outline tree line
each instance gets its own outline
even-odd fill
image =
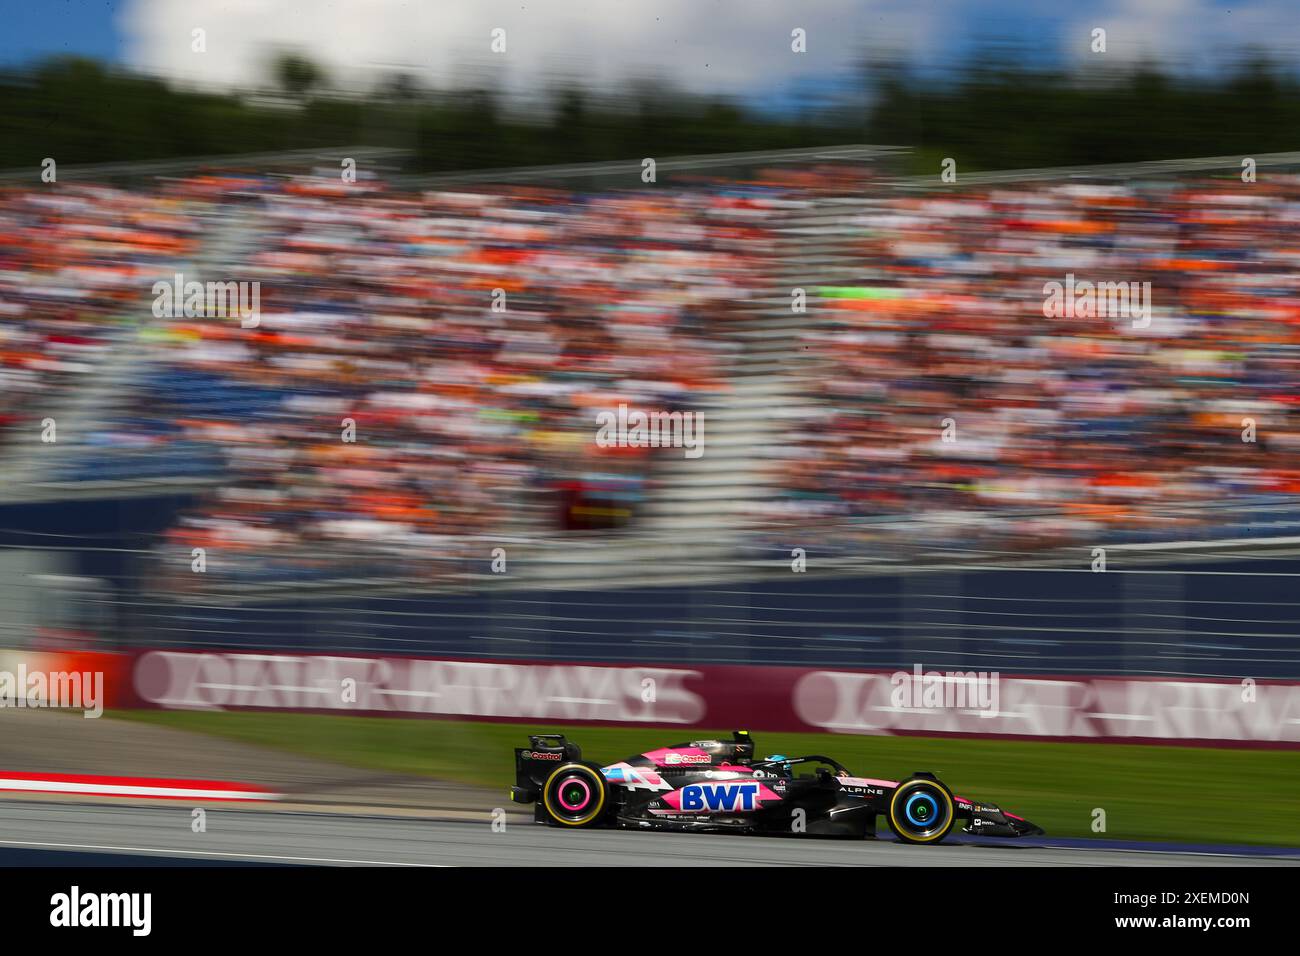
[[[953,157],[963,171],[1119,162],[1210,155],[1249,155],[1294,149],[1300,124],[1300,86],[1294,76],[1263,59],[1247,60],[1222,75],[1187,78],[1144,67],[1097,82],[1068,73],[1004,64],[973,64],[940,76],[918,74],[902,64],[879,64],[862,70],[860,96],[813,110],[776,109],[647,84],[612,95],[571,85],[554,91],[548,109],[531,114],[509,109],[502,93],[489,89],[427,91],[401,75],[366,93],[330,90],[320,69],[302,57],[284,56],[275,64],[275,85],[261,90],[210,92],[191,90],[84,58],[61,57],[0,75],[0,167],[37,169],[45,156],[63,163],[105,163],[349,145],[388,146],[410,150],[414,171],[443,171],[861,143],[912,146],[914,172],[934,172],[942,157]]]

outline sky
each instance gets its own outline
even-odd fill
[[[1268,51],[1281,63],[1300,66],[1300,0],[1069,0],[1063,4],[1028,0],[443,0],[1,0],[0,63],[13,66],[63,52],[87,55],[191,85],[226,87],[262,85],[268,78],[267,65],[278,50],[302,51],[326,67],[335,86],[364,87],[384,72],[409,72],[433,87],[462,87],[471,76],[524,96],[569,78],[607,89],[635,76],[665,79],[688,90],[749,98],[757,95],[789,98],[829,87],[848,76],[866,51],[901,53],[922,69],[937,72],[953,64],[1011,55],[1023,62],[1082,70],[1153,60],[1175,70],[1213,72],[1222,69],[1245,47]],[[791,52],[791,29],[805,29],[807,53]],[[491,30],[505,29],[505,53],[490,52]],[[1093,29],[1106,29],[1106,53],[1090,50]],[[194,50],[194,30],[205,30],[203,51]]]

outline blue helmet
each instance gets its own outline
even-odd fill
[[[789,758],[785,755],[778,754],[765,757],[765,762],[778,765],[774,770],[785,775],[791,775],[792,771],[788,762]]]

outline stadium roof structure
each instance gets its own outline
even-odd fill
[[[396,169],[408,154],[406,150],[353,145],[243,154],[225,154],[153,161],[147,160],[100,164],[68,164],[57,167],[60,181],[96,183],[106,180],[137,178],[144,176],[169,176],[215,169],[268,171],[326,164],[336,167],[343,157],[359,158],[375,164],[387,163]],[[19,184],[39,180],[41,171],[39,165],[0,170],[0,183]]]
[[[110,179],[176,175],[207,170],[258,170],[269,172],[337,165],[342,158],[349,157],[385,168],[390,174],[386,181],[413,189],[479,183],[524,183],[571,179],[589,180],[640,174],[642,158],[544,166],[481,168],[424,174],[400,173],[412,153],[401,148],[342,145],[294,150],[96,164],[59,165],[60,180],[90,182]],[[828,162],[862,162],[901,157],[911,151],[909,147],[853,144],[845,145],[659,157],[655,157],[657,172],[687,172]],[[19,183],[39,179],[39,165],[0,170],[0,183]]]
[[[1079,181],[1093,182],[1165,177],[1200,173],[1239,172],[1245,159],[1253,159],[1257,168],[1300,169],[1300,150],[1250,156],[1239,155],[1174,159],[1083,166],[1019,169],[969,173],[959,172],[956,184],[942,182],[937,173],[901,178],[890,185],[913,189],[958,188],[1054,180],[1062,182]]]
[[[851,144],[849,145],[659,157],[654,157],[657,173],[690,173],[830,162],[865,162],[900,158],[911,151],[907,147],[876,145]],[[471,170],[399,177],[396,184],[414,187],[430,187],[464,185],[479,183],[524,183],[573,179],[590,181],[640,176],[643,158],[602,162]]]

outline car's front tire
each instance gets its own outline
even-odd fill
[[[941,842],[952,829],[956,821],[955,808],[951,792],[936,779],[914,777],[900,785],[894,792],[889,808],[889,820],[891,828],[901,842],[916,844],[929,844]]]
[[[554,824],[572,827],[586,827],[596,825],[601,822],[609,802],[608,784],[599,769],[584,763],[569,763],[556,768],[547,779],[542,789],[542,802],[548,818]]]

